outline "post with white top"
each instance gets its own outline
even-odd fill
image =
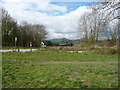
[[[17,41],[17,37],[15,37],[15,52],[17,48],[16,45]]]
[[[30,51],[32,51],[32,42],[30,42]]]

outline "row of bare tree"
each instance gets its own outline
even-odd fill
[[[45,37],[46,39],[47,34],[48,34],[46,30],[45,26],[41,25],[29,24],[25,22],[22,22],[18,24],[10,15],[6,10],[2,9],[1,10],[2,15],[1,20],[1,28],[0,32],[1,30],[2,40],[2,46],[15,46],[15,37],[17,37],[17,46],[26,47],[28,47],[30,42],[32,42],[33,46],[37,47],[40,46],[41,42]]]
[[[90,44],[95,45],[101,40],[102,42],[102,40],[106,40],[109,44],[114,45],[116,45],[118,41],[118,34],[119,36],[118,29],[119,29],[118,26],[120,26],[120,25],[119,21],[120,17],[118,13],[120,11],[118,11],[120,7],[120,2],[115,2],[114,0],[111,2],[100,2],[98,3],[97,1],[97,5],[95,2],[96,5],[94,5],[90,6],[91,10],[90,12],[87,12],[82,15],[79,22],[79,30],[81,34],[82,32],[83,36],[84,34],[83,41]]]

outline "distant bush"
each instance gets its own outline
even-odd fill
[[[94,48],[96,49],[92,48],[88,50],[90,52],[100,54],[110,54],[111,55],[118,54],[118,49],[114,48]]]

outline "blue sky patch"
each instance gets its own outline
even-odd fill
[[[71,13],[69,12],[74,11],[81,6],[86,6],[90,5],[91,2],[52,2],[50,3],[55,5],[62,6],[66,6],[68,10],[66,11],[68,12],[64,12],[64,13],[59,11],[55,11],[51,13],[48,11],[49,12],[45,12],[49,15],[53,15],[56,16],[63,15],[67,13]]]
[[[30,7],[31,5],[31,9],[29,8],[30,9],[25,9],[26,11],[30,11],[31,10],[37,12],[46,13],[47,15],[56,16],[63,15],[67,13],[71,13],[69,12],[74,11],[81,6],[88,6],[92,3],[90,2],[50,2],[51,4],[59,6],[66,6],[67,7],[67,11],[66,12],[62,12],[58,10],[51,11],[37,10],[33,10],[37,7],[37,3],[31,3]]]

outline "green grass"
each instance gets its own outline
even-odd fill
[[[12,52],[2,53],[3,63],[3,87],[5,88],[9,87],[7,88],[116,88],[118,85],[118,64],[116,63],[111,63],[117,61],[118,57],[117,55],[98,54],[88,53],[80,53],[74,52],[76,53],[62,52],[58,52],[58,50],[56,49],[45,49],[43,50],[39,49],[38,51],[34,52]],[[64,48],[63,52],[65,50]],[[83,62],[85,63],[80,63]],[[93,62],[95,63],[90,63]]]
[[[85,53],[87,52],[82,53],[74,52],[75,53],[65,52],[56,52],[59,50],[54,51],[56,50],[51,50],[47,49],[49,50],[39,50],[35,52],[10,52],[4,53],[2,54],[3,58],[3,60],[11,59],[20,60],[32,60],[30,61],[34,62],[34,60],[39,61],[116,61],[118,60],[118,56],[116,55],[109,55],[90,53]]]
[[[0,90],[2,87],[2,53],[0,53]]]

